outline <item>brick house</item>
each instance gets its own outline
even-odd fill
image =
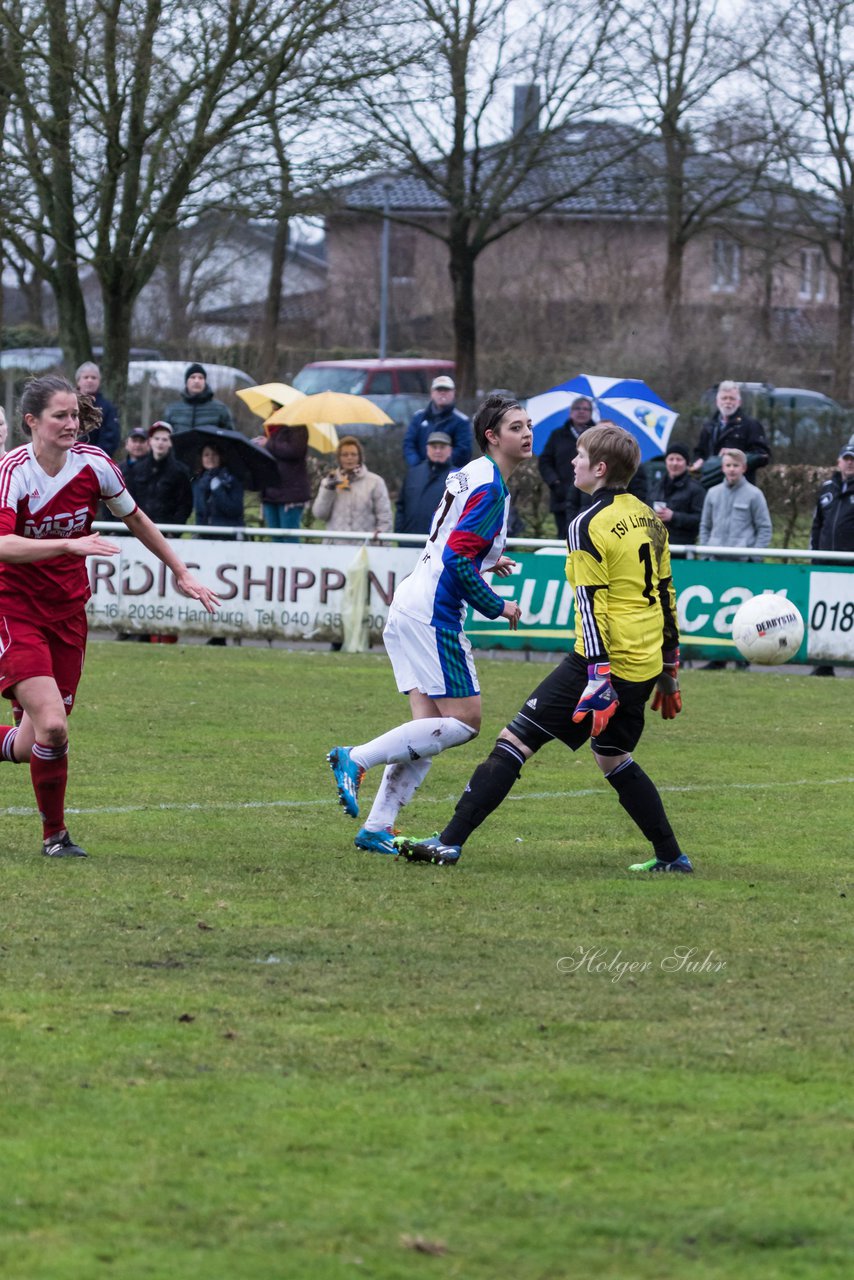
[[[572,147],[552,165],[544,164],[522,182],[516,203],[536,207],[550,191],[573,184],[576,192],[484,249],[477,263],[478,328],[482,346],[513,337],[514,311],[528,338],[537,343],[556,328],[570,337],[575,327],[609,326],[615,314],[642,322],[645,315],[661,313],[663,276],[667,252],[661,144],[626,126],[596,120],[574,128]],[[687,165],[692,199],[719,210],[684,248],[682,306],[703,322],[726,326],[729,317],[751,315],[771,338],[822,330],[833,319],[833,279],[820,248],[799,231],[798,207],[791,191],[759,184],[718,159],[695,154]],[[446,246],[424,229],[443,225],[448,207],[426,182],[409,174],[389,172],[341,188],[338,209],[326,219],[327,272],[324,342],[369,347],[376,344],[380,299],[380,245],[383,205],[404,222],[390,221],[389,321],[392,346],[426,345],[445,355],[450,341],[450,291]],[[603,168],[600,158],[610,154],[614,159]]]

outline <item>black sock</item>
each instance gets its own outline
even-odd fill
[[[442,843],[462,846],[470,835],[503,801],[519,776],[525,758],[514,744],[499,738],[489,757],[478,766],[456,806],[454,816],[441,834]]]
[[[652,844],[656,855],[662,862],[673,862],[680,856],[681,850],[667,818],[660,796],[653,782],[632,758],[605,777],[617,793],[620,804]]]

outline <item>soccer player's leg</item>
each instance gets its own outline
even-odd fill
[[[429,759],[410,761],[386,766],[377,794],[365,823],[354,839],[355,847],[366,851],[397,855],[399,851],[394,842],[395,826],[399,811],[410,801],[428,773],[433,760]]]
[[[596,763],[616,793],[621,806],[651,844],[654,856],[646,861],[632,865],[630,870],[635,871],[692,873],[694,867],[681,849],[668,819],[659,793],[653,782],[634,760],[632,754],[643,732],[645,706],[656,680],[635,683],[619,679],[616,683],[621,704],[601,735],[590,740]]]
[[[469,643],[462,634],[439,631],[414,619],[399,618],[394,628],[387,627],[384,638],[399,691],[408,694],[413,718],[367,742],[347,748],[334,748],[328,758],[336,779],[340,802],[352,817],[359,816],[358,791],[363,774],[375,766],[410,762],[431,758],[447,749],[464,744],[477,735],[480,723],[480,694]]]
[[[13,705],[14,711],[14,725],[0,727],[0,759],[16,764],[29,764],[35,740],[35,730],[31,719],[16,701]]]
[[[34,740],[32,725],[15,696],[14,689],[19,680],[35,674],[49,674],[52,670],[49,647],[42,633],[30,623],[0,615],[0,653],[3,659],[0,680],[0,692],[11,704],[13,724],[0,726],[0,760],[15,764],[28,763]]]
[[[69,840],[64,811],[68,769],[68,749],[67,718],[62,695],[53,677],[36,675],[15,685],[15,695],[32,724],[35,739],[30,760],[30,773],[37,804],[43,823],[43,852],[48,856],[85,856],[84,852]]]
[[[43,825],[43,854],[52,857],[86,857],[85,851],[71,840],[66,827],[64,810],[68,771],[68,740],[67,719],[73,707],[85,655],[86,641],[86,613],[82,610],[53,627],[34,627],[22,664],[39,673],[20,680],[11,691],[24,712],[19,732],[24,734],[29,724],[33,739],[30,761],[31,779]]]
[[[462,848],[470,836],[502,803],[514,785],[526,760],[548,742],[559,736],[573,751],[589,737],[589,726],[572,724],[572,713],[587,681],[586,664],[573,662],[570,657],[554,669],[526,700],[523,706],[498,739],[490,755],[479,765],[457,803],[453,817],[441,833],[420,841],[407,841],[401,851],[411,860],[451,863],[458,861]]]
[[[28,762],[34,740],[34,734],[29,720],[22,728],[24,717],[22,712],[21,717],[15,724],[0,726],[0,760],[15,764]]]
[[[349,748],[350,757],[361,767],[366,770],[380,764],[393,764],[431,758],[450,748],[465,744],[477,735],[480,721],[480,695],[465,700],[443,699],[427,699],[415,689],[409,698],[413,709],[413,719],[361,745]],[[420,714],[421,701],[432,703],[432,714]]]

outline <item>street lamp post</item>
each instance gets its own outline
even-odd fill
[[[387,354],[389,285],[390,222],[389,217],[391,189],[391,183],[387,182],[383,184],[383,216],[381,233],[380,272],[380,316],[379,339],[379,359],[385,359]]]

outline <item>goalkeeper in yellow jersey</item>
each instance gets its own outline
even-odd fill
[[[576,597],[576,648],[532,693],[509,725],[502,731],[489,757],[477,768],[442,833],[425,839],[398,837],[395,844],[407,859],[449,866],[457,862],[467,837],[500,805],[513,786],[526,760],[554,738],[575,751],[589,739],[596,763],[616,793],[620,803],[652,846],[652,857],[629,868],[638,872],[693,872],[692,863],[679,847],[655,785],[631,756],[643,732],[645,704],[655,689],[651,708],[670,720],[680,711],[678,631],[666,528],[649,506],[625,491],[640,462],[640,448],[633,435],[606,421],[583,433],[574,464],[576,487],[593,496],[593,504],[574,519],[568,529],[567,575]]]

